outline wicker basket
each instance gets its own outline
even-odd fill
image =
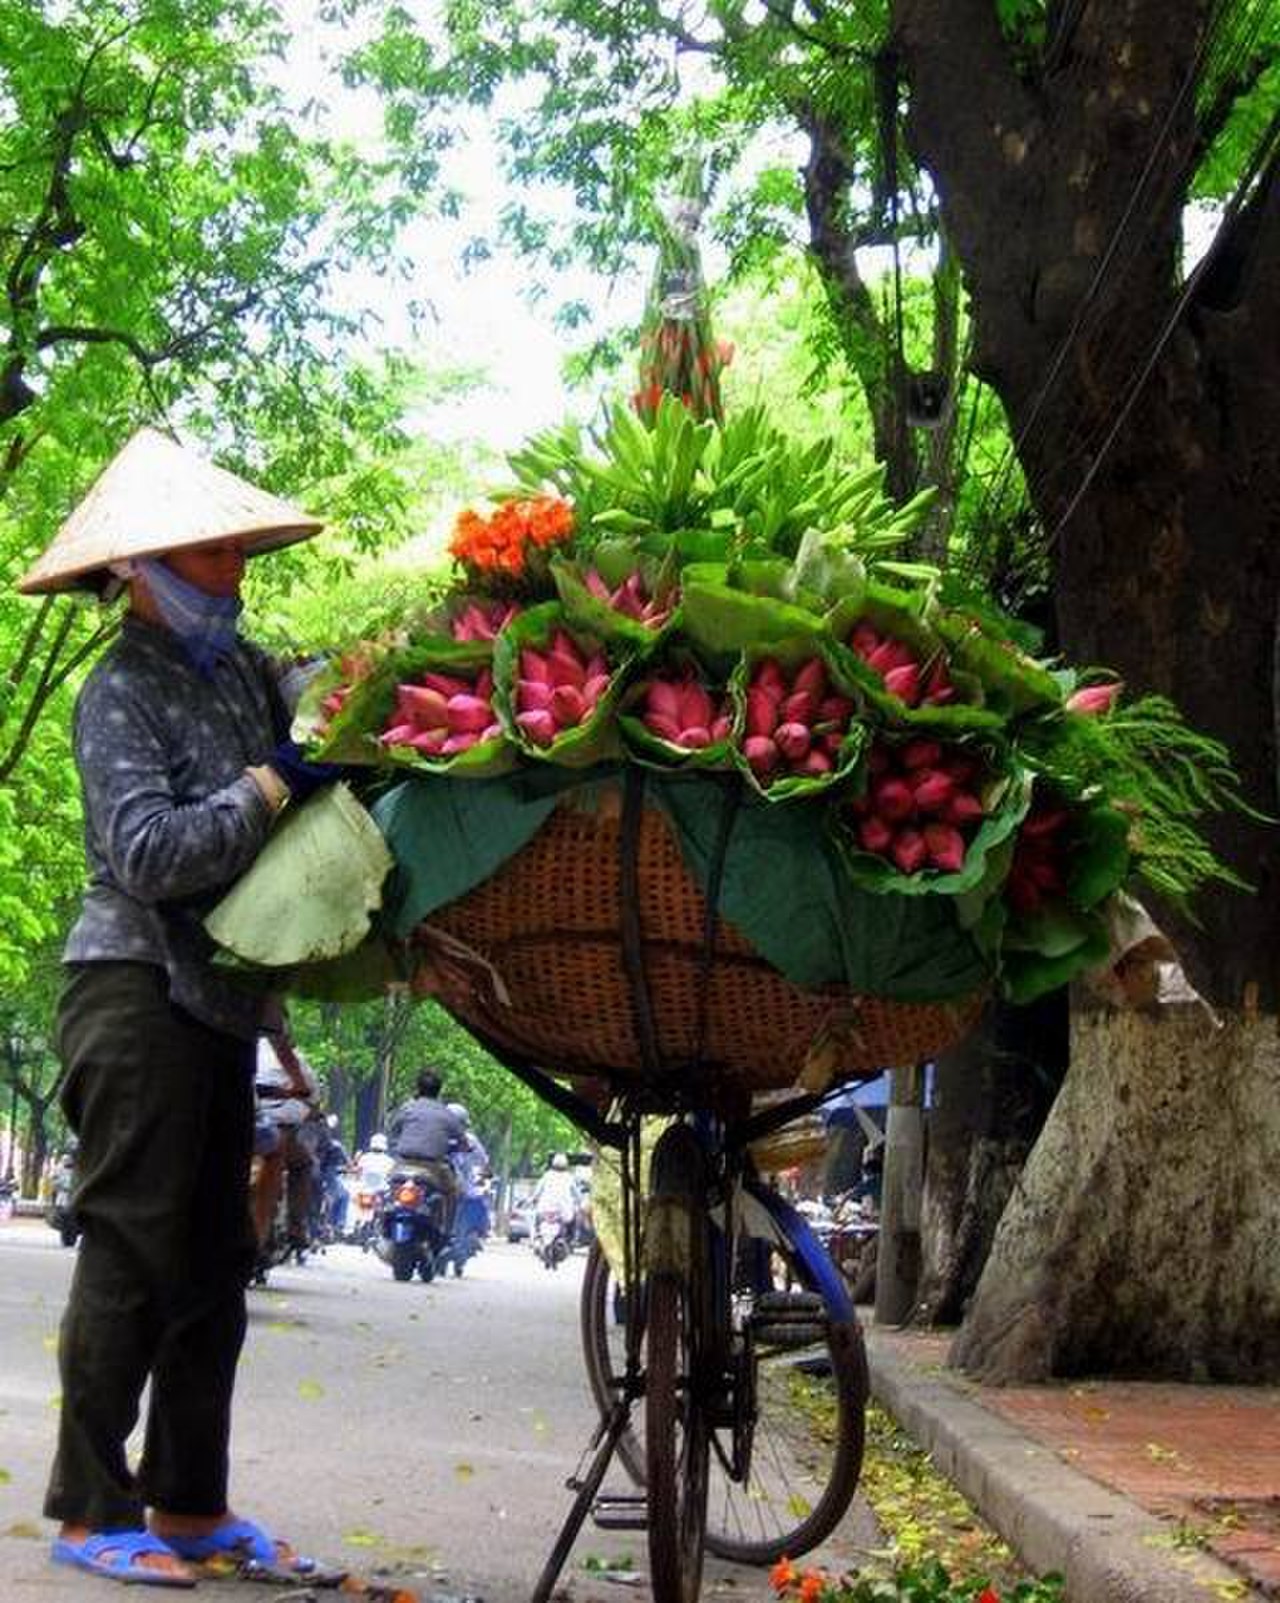
[[[419,933],[425,944],[444,940],[454,957],[465,948],[467,961],[444,964],[434,986],[442,1004],[495,1051],[562,1075],[606,1080],[614,1091],[643,1088],[673,1103],[715,1105],[802,1082],[812,1089],[925,1060],[963,1036],[978,1015],[979,997],[952,1004],[915,1005],[852,996],[839,987],[816,991],[796,988],[756,953],[735,929],[720,919],[709,976],[704,957],[704,901],[662,813],[645,809],[638,843],[638,876],[644,961],[661,1069],[647,1074],[636,1028],[620,933],[620,822],[616,806],[589,811],[562,803],[530,842],[485,883],[435,913]]]

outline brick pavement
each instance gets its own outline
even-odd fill
[[[943,1381],[1051,1449],[1065,1462],[1169,1522],[1170,1544],[1203,1546],[1223,1560],[1264,1596],[1280,1598],[1280,1387],[1169,1384],[1097,1380],[999,1388],[978,1385],[944,1368],[949,1337],[930,1333],[876,1331],[876,1339],[913,1367]]]

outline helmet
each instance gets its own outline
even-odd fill
[[[448,1111],[465,1127],[470,1126],[470,1116],[466,1107],[460,1103],[454,1102],[447,1104]]]
[[[558,1170],[565,1170],[569,1167],[567,1155],[562,1152],[556,1152],[551,1159],[551,1168]]]
[[[387,1139],[384,1133],[379,1132],[372,1135],[369,1142],[369,1151],[384,1153],[387,1151]]]
[[[339,1126],[339,1117],[334,1113],[330,1113],[326,1118],[327,1127],[332,1131],[338,1130]]]

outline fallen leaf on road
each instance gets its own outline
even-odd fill
[[[10,1525],[1,1533],[4,1537],[19,1540],[42,1540],[44,1536],[43,1530],[33,1522],[21,1521]]]
[[[455,1465],[454,1472],[457,1479],[464,1481],[468,1480],[474,1476],[475,1472],[474,1466],[466,1462],[461,1462]]]
[[[304,1400],[313,1401],[324,1397],[324,1388],[319,1382],[312,1380],[304,1380],[299,1383],[298,1394]]]
[[[12,1479],[11,1473],[4,1469],[0,1468],[0,1485],[5,1485],[10,1483]]]
[[[375,1533],[363,1528],[354,1528],[341,1536],[343,1543],[350,1546],[370,1548],[378,1545],[379,1538]]]

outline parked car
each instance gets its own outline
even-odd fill
[[[512,1201],[507,1217],[506,1238],[508,1242],[520,1242],[529,1240],[532,1236],[534,1223],[534,1208],[531,1196],[522,1196]]]

